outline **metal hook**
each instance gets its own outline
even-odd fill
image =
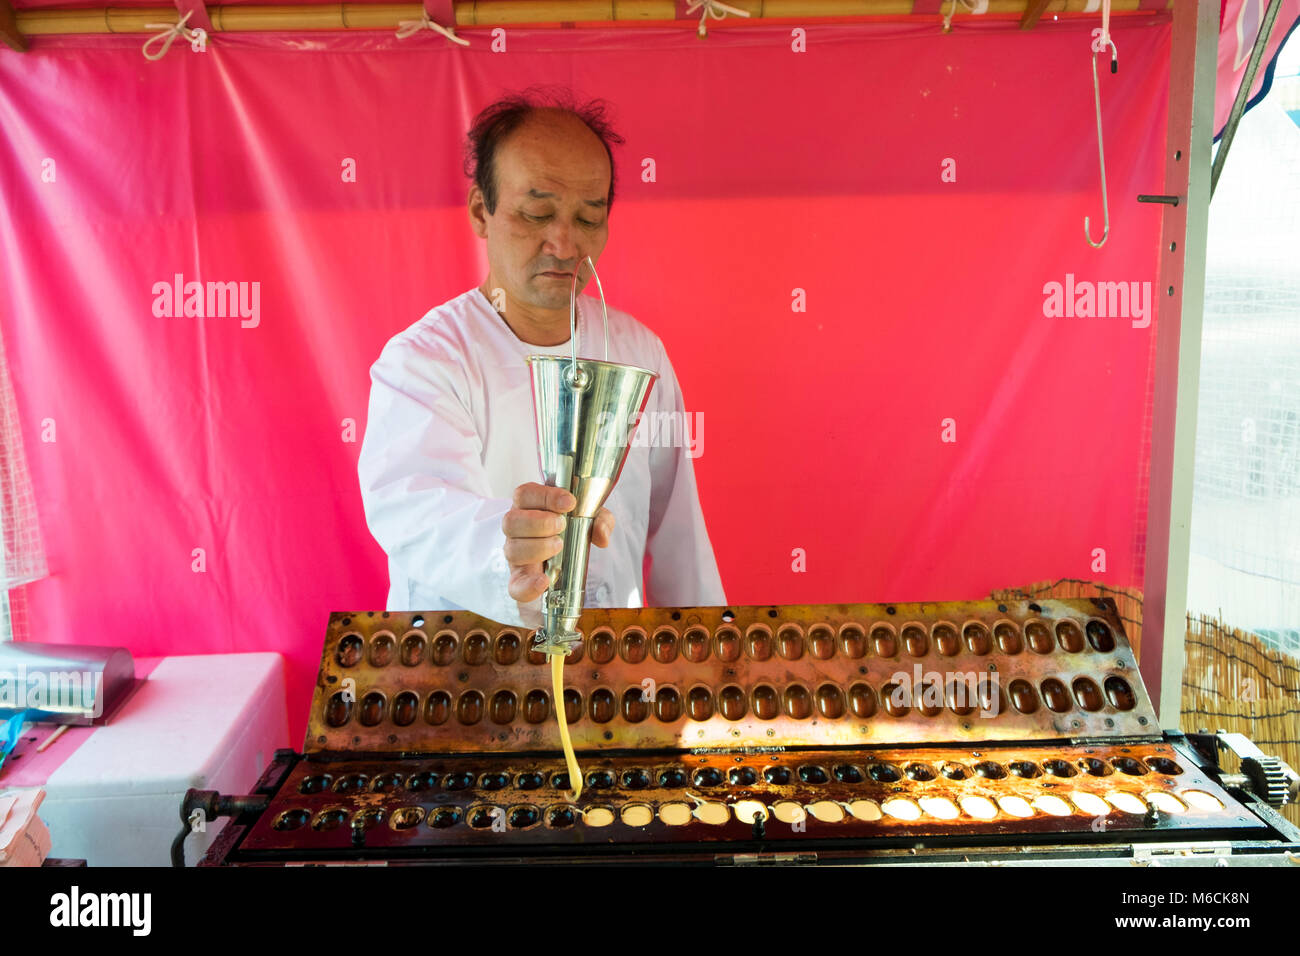
[[[1100,241],[1094,241],[1091,236],[1090,227],[1090,217],[1085,216],[1085,237],[1092,248],[1100,248],[1107,241],[1109,230],[1109,215],[1104,151],[1099,86],[1096,63],[1097,51],[1092,53],[1092,72],[1097,128],[1097,135],[1104,218],[1103,234]],[[1107,42],[1112,52],[1112,73],[1117,72],[1117,49],[1113,41],[1108,38]]]

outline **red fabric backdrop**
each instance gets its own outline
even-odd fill
[[[1102,75],[1112,234],[1101,251],[1084,243],[1083,217],[1102,218],[1086,22],[1044,23],[1030,34],[1003,23],[970,23],[943,37],[935,25],[808,26],[806,52],[793,52],[789,25],[714,31],[702,42],[689,29],[507,30],[505,52],[491,52],[488,30],[461,30],[474,44],[464,50],[428,33],[400,43],[388,35],[220,36],[201,54],[179,44],[159,63],[142,59],[139,38],[38,39],[28,54],[0,54],[0,184],[3,188],[1,313],[52,574],[29,588],[33,639],[127,644],[137,655],[276,649],[289,655],[292,732],[301,734],[328,611],[381,608],[387,591],[384,559],[364,523],[354,468],[369,394],[367,370],[387,338],[486,275],[484,250],[467,225],[459,145],[472,116],[504,89],[551,81],[610,99],[627,145],[616,154],[619,190],[600,272],[609,298],[661,334],[704,431],[697,475],[728,598],[736,603],[975,599],[998,587],[1066,575],[1140,584],[1154,321],[1045,316],[1046,282],[1155,282],[1160,209],[1133,200],[1161,186],[1171,24],[1166,13],[1114,22],[1122,70]],[[259,283],[259,319],[156,316],[154,285],[185,281]],[[793,289],[806,290],[806,312],[792,311]],[[356,160],[356,182],[342,181],[344,160]],[[655,160],[656,181],[643,181],[643,159]]]

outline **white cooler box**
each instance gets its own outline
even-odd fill
[[[289,746],[283,658],[277,652],[165,657],[107,725],[98,728],[47,778],[45,799],[39,811],[53,838],[51,857],[84,858],[90,866],[170,866],[170,845],[182,826],[178,810],[188,788],[212,789],[225,793],[249,793],[276,749]],[[222,819],[207,824],[206,832],[192,834],[185,842],[186,865],[194,865],[227,821]]]

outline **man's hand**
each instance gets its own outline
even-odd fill
[[[508,589],[511,598],[522,603],[530,602],[541,596],[549,586],[549,581],[543,570],[543,562],[559,553],[562,547],[561,533],[565,525],[564,515],[576,506],[576,498],[567,490],[535,483],[526,483],[516,487],[511,508],[503,518],[502,528],[506,538],[504,551],[511,573]],[[602,508],[593,524],[592,543],[601,548],[608,546],[615,522],[613,514],[606,508]]]

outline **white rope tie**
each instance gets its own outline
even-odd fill
[[[156,61],[165,56],[173,42],[180,37],[192,42],[201,37],[206,37],[206,30],[186,28],[185,24],[194,11],[190,10],[176,23],[172,24],[158,23],[145,24],[146,29],[162,29],[164,32],[155,35],[145,42],[141,50],[146,59]],[[153,44],[160,41],[162,45],[156,54],[150,54],[149,47]]]
[[[1111,0],[1102,0],[1102,33],[1100,40],[1103,50],[1110,48],[1112,55],[1112,73],[1117,72],[1117,62],[1118,54],[1117,47],[1110,33],[1109,26],[1111,7]]]
[[[429,18],[427,10],[423,12],[421,21],[411,20],[399,21],[396,35],[397,39],[406,39],[426,28],[441,34],[450,40],[464,46],[470,46],[469,40],[458,37],[452,29],[441,25]]]
[[[706,20],[710,17],[721,21],[729,14],[749,18],[749,12],[723,3],[718,0],[691,0],[685,12],[688,17],[702,8],[701,18],[698,29],[698,35],[702,38],[707,35]]]
[[[964,10],[975,15],[981,15],[987,12],[988,6],[988,0],[952,0],[948,13],[944,16],[943,29],[944,34],[951,32],[951,22],[959,2]]]

